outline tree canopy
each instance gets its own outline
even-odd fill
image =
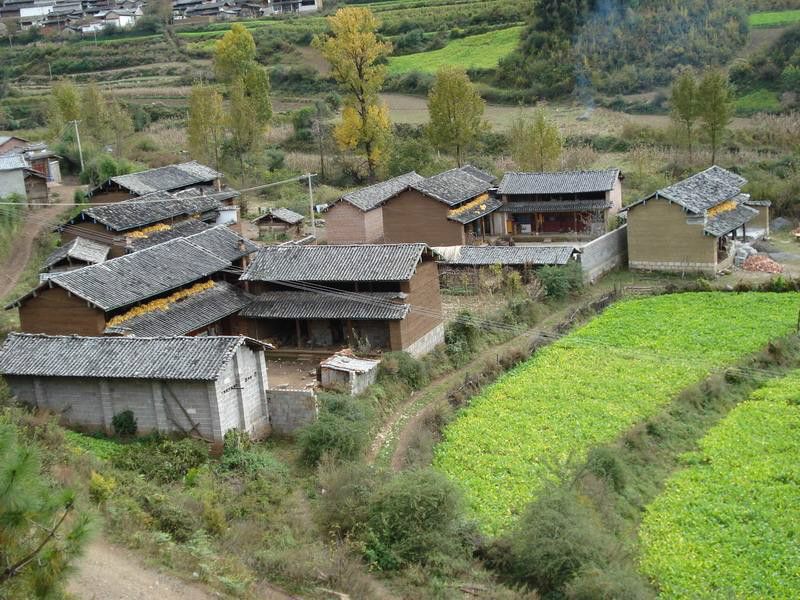
[[[463,152],[474,142],[480,133],[485,104],[464,70],[454,67],[443,67],[437,73],[436,79],[428,95],[428,105],[430,120],[428,127],[428,134],[434,146],[454,150],[458,166],[462,165]]]

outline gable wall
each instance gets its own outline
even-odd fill
[[[91,307],[83,300],[75,296],[71,296],[63,289],[59,287],[42,289],[36,296],[26,299],[19,308],[20,324],[21,331],[31,333],[44,333],[52,335],[72,334],[93,336],[102,335],[105,328],[105,314],[99,309]]]
[[[447,219],[450,208],[445,204],[410,188],[389,200],[383,207],[384,243],[408,243],[423,242],[433,246],[461,245],[465,243],[464,225]]]

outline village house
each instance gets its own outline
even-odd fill
[[[105,337],[53,336],[10,333],[0,351],[0,371],[17,400],[27,405],[58,414],[64,423],[85,430],[97,430],[113,434],[112,418],[126,411],[133,412],[139,435],[153,432],[193,435],[221,445],[226,431],[237,429],[258,438],[268,434],[271,428],[267,395],[268,383],[263,344],[240,336],[216,337]]]
[[[302,228],[304,216],[286,208],[279,207],[269,209],[263,214],[252,220],[252,223],[258,226],[260,235],[269,235],[282,234],[298,236],[302,236]]]
[[[213,191],[220,191],[222,174],[195,161],[166,166],[129,174],[112,177],[89,192],[90,202],[103,204],[127,200],[155,192],[174,192],[192,187],[203,188],[209,193]]]
[[[753,201],[740,190],[747,183],[744,178],[718,166],[712,167],[663,189],[626,207],[628,218],[628,241],[629,265],[631,269],[656,270],[678,272],[692,271],[714,274],[733,265],[732,245],[738,230],[744,238],[747,223],[759,216],[758,208],[747,205]]]
[[[86,267],[49,276],[30,292],[8,305],[6,309],[19,308],[20,330],[33,333],[95,335],[126,333],[119,326],[135,329],[128,321],[147,313],[153,313],[152,318],[171,322],[168,331],[176,334],[226,332],[227,318],[239,306],[232,307],[221,301],[219,289],[229,290],[224,282],[236,281],[238,271],[246,265],[246,258],[256,247],[225,227],[216,227],[190,237],[171,240],[124,256]],[[227,296],[223,294],[222,299],[232,301],[233,294]],[[186,299],[200,295],[187,305]],[[180,307],[180,319],[174,316],[176,312]],[[188,309],[192,309],[193,316],[188,316]],[[139,320],[135,325],[144,329]],[[155,331],[148,324],[148,332]]]
[[[161,191],[148,193],[132,199],[110,204],[89,207],[60,227],[62,240],[64,244],[75,237],[81,237],[111,246],[111,257],[120,256],[130,251],[137,241],[145,240],[154,235],[175,230],[174,236],[161,236],[163,241],[187,231],[194,233],[199,231],[196,227],[187,229],[178,227],[182,222],[194,220],[209,223],[216,223],[219,219],[219,213],[222,203],[215,192],[196,188],[190,188],[173,193]]]
[[[42,265],[42,272],[52,273],[70,270],[104,262],[108,257],[110,246],[80,237],[75,237],[63,245],[56,248],[45,260]]]
[[[282,351],[294,349],[300,353],[312,351],[328,354],[347,346],[373,351],[405,351],[415,356],[427,353],[444,340],[437,267],[432,252],[423,244],[398,244],[394,245],[328,245],[310,246],[286,245],[265,247],[258,252],[241,278],[249,292],[257,297],[239,313],[240,333],[270,342]]]
[[[22,154],[12,152],[11,154],[0,155],[0,199],[15,195],[21,198],[31,206],[48,203],[49,197],[46,177],[36,171],[32,170]]]
[[[622,209],[622,177],[618,169],[608,169],[600,171],[549,172],[510,172],[505,174],[498,187],[497,194],[503,203],[492,216],[494,232],[498,235],[507,234],[518,240],[538,241],[563,238],[588,240],[596,238],[610,230],[612,218]]]
[[[412,184],[421,181],[425,178],[412,171],[385,181],[361,188],[343,195],[326,210],[326,228],[327,242],[333,244],[380,243],[384,241],[383,224],[383,204]]]
[[[6,154],[18,149],[26,147],[31,143],[28,140],[14,135],[8,136],[2,135],[4,136],[0,136],[0,155]]]

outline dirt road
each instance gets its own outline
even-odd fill
[[[223,597],[198,585],[188,584],[172,576],[155,571],[143,566],[137,557],[127,550],[110,544],[100,537],[96,537],[89,545],[86,552],[77,565],[77,571],[69,583],[66,590],[80,600],[149,600],[155,598],[159,600],[210,600]]]
[[[0,298],[5,298],[14,290],[31,257],[36,237],[57,223],[59,216],[68,210],[68,206],[58,205],[31,210],[26,214],[24,222],[13,243],[9,254],[0,266]],[[80,187],[76,185],[62,185],[51,188],[50,193],[58,203],[72,202],[74,191]]]

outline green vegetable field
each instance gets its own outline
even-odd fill
[[[389,58],[389,74],[399,74],[411,71],[429,72],[434,73],[439,67],[447,65],[461,66],[465,69],[472,68],[490,69],[496,67],[500,59],[512,52],[519,42],[519,37],[523,27],[517,26],[454,40],[441,49]]]
[[[796,598],[800,587],[800,443],[800,371],[769,383],[736,408],[701,441],[701,450],[682,457],[689,466],[669,479],[665,492],[648,507],[640,532],[644,555],[641,569],[658,584],[664,598]]]
[[[751,27],[760,28],[780,27],[787,26],[800,21],[800,10],[786,10],[780,11],[757,12],[750,15],[748,20]]]
[[[661,296],[620,302],[582,328],[538,352],[533,358],[511,371],[483,391],[445,431],[444,439],[437,449],[435,465],[462,485],[471,509],[487,533],[498,533],[509,526],[557,465],[569,459],[583,459],[591,446],[612,440],[668,402],[682,389],[703,378],[711,371],[759,350],[771,339],[788,333],[796,324],[800,294],[706,292]]]

